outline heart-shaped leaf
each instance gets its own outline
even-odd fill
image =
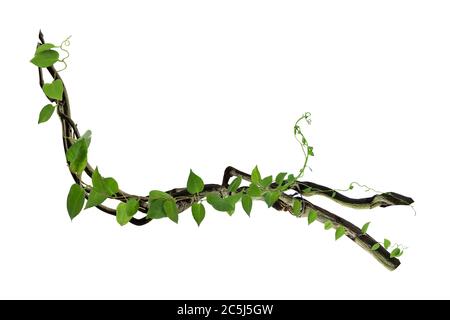
[[[343,234],[344,236],[346,231],[345,228],[343,226],[339,226],[336,230],[335,235],[335,240],[337,240],[343,236]]]
[[[60,79],[56,79],[51,84],[47,83],[43,85],[43,90],[47,97],[52,99],[61,100],[62,100],[64,90],[62,81]]]
[[[37,52],[30,62],[37,66],[42,68],[46,68],[51,66],[56,62],[59,60],[59,54],[57,51],[51,50],[42,50],[38,52]]]
[[[253,200],[252,199],[249,195],[245,194],[243,194],[241,202],[242,202],[242,206],[245,212],[250,216],[250,212],[251,214]]]
[[[77,184],[73,184],[70,189],[67,199],[67,210],[71,219],[73,220],[81,211],[83,207],[85,199],[85,194],[84,190],[81,186]]]
[[[37,54],[52,49],[56,47],[54,44],[50,43],[44,43],[46,44],[42,44],[38,46],[35,53]]]
[[[298,217],[300,215],[301,211],[302,204],[300,200],[296,199],[294,199],[292,207],[292,211],[293,215],[297,216]]]
[[[239,176],[235,178],[229,186],[228,188],[229,192],[236,192],[240,185],[242,181],[242,178],[243,177]]]
[[[205,216],[205,208],[203,204],[201,203],[194,203],[191,208],[192,213],[193,217],[199,227]]]
[[[364,235],[366,234],[370,224],[370,222],[366,222],[368,223],[364,224],[361,230],[363,235]]]
[[[174,199],[167,199],[169,200],[164,200],[163,204],[163,208],[166,215],[169,219],[176,223],[178,223],[178,211],[176,203]]]
[[[190,194],[195,194],[199,193],[203,190],[204,186],[203,180],[191,170],[190,171],[190,172],[187,183],[187,189]]]
[[[55,108],[55,106],[51,104],[47,104],[47,105],[43,107],[39,115],[38,124],[43,123],[49,120],[54,112]]]
[[[316,211],[315,210],[311,210],[309,214],[308,215],[308,225],[312,224],[317,218],[318,215]]]

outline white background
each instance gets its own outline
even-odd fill
[[[67,2],[42,0],[1,2],[0,11],[2,74],[0,78],[1,131],[0,298],[256,298],[450,298],[448,231],[450,223],[448,204],[448,120],[450,72],[450,4],[446,1],[128,1]],[[38,127],[37,116],[46,99],[38,86],[37,71],[28,61],[32,57],[40,27],[49,42],[57,43],[72,34],[68,69],[62,74],[70,94],[73,116],[82,131],[93,130],[90,160],[106,176],[115,176],[123,190],[144,195],[150,190],[184,186],[191,167],[208,182],[221,182],[223,169],[229,164],[248,172],[257,163],[264,174],[298,170],[303,158],[292,134],[293,121],[306,110],[313,114],[313,122],[306,132],[316,150],[307,179],[339,189],[355,179],[378,189],[402,193],[415,198],[417,215],[408,207],[379,208],[366,212],[343,208],[320,198],[314,201],[360,225],[371,220],[370,234],[381,241],[385,236],[408,247],[397,271],[389,272],[347,238],[335,242],[333,231],[325,232],[319,222],[308,227],[306,222],[256,204],[250,220],[240,208],[233,217],[208,209],[203,225],[198,229],[189,212],[181,214],[179,225],[162,219],[142,227],[120,227],[113,218],[92,208],[71,222],[66,212],[66,195],[72,182],[64,161],[59,122],[56,117]]]

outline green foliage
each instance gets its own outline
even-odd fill
[[[203,191],[204,185],[204,183],[202,179],[191,170],[190,171],[190,172],[187,183],[187,189],[190,194],[197,194]]]
[[[97,206],[104,202],[107,198],[113,195],[119,191],[118,183],[114,179],[110,177],[104,179],[99,172],[98,168],[96,168],[93,174],[92,178],[93,186],[88,198],[87,205],[86,203],[85,209],[92,207]]]
[[[277,190],[273,191],[269,191],[265,193],[264,192],[263,198],[264,196],[264,200],[268,207],[272,207],[274,203],[278,200],[281,194],[281,192]]]
[[[88,140],[81,137],[67,150],[66,157],[69,164],[70,171],[80,176],[86,167],[88,158]]]
[[[122,202],[118,204],[116,211],[116,219],[118,223],[122,226],[123,226],[128,223],[131,219],[137,212],[139,208],[139,202],[136,198],[131,198],[125,203]]]
[[[261,175],[259,171],[258,166],[257,167],[256,165],[252,171],[251,176],[251,182],[256,185],[259,185],[261,182]]]
[[[289,185],[296,181],[296,177],[292,174],[290,174],[288,175],[287,184]]]
[[[193,217],[199,227],[202,222],[205,216],[205,208],[203,204],[201,203],[194,203],[191,208],[192,213]]]
[[[377,243],[373,245],[371,249],[373,251],[379,250],[378,249],[382,246],[378,243]]]
[[[282,185],[287,174],[286,172],[281,172],[276,176],[275,181],[278,186],[281,186]]]
[[[34,57],[32,58],[30,62],[37,66],[42,68],[46,68],[51,66],[59,60],[59,53],[56,51],[50,49],[57,47],[52,44],[48,43],[47,44],[43,44],[37,47]]]
[[[343,236],[343,234],[344,236],[346,231],[345,228],[343,226],[339,226],[336,230],[335,235],[335,240],[337,240]]]
[[[272,175],[268,176],[263,179],[262,179],[260,183],[261,187],[265,189],[266,188],[272,183],[273,179]]]
[[[166,215],[169,219],[176,223],[178,223],[178,211],[176,203],[174,199],[167,199],[169,200],[165,200],[163,204],[163,208]]]
[[[56,107],[55,106],[51,104],[48,104],[42,108],[40,113],[39,115],[38,124],[43,123],[49,120],[53,114]]]
[[[311,193],[312,192],[312,188],[310,187],[306,187],[308,188],[304,189],[302,193],[305,194]]]
[[[168,199],[172,199],[172,196],[169,194],[165,192],[157,190],[151,190],[149,194],[149,201],[157,200],[158,199],[162,199],[166,200]]]
[[[70,189],[67,199],[67,210],[69,215],[72,220],[80,213],[83,207],[85,199],[85,192],[83,188],[79,185],[77,184],[73,184]]]
[[[333,225],[332,221],[328,220],[324,223],[324,229],[327,230],[331,229],[333,226]]]
[[[253,197],[260,197],[262,195],[262,191],[256,184],[252,183],[251,183],[248,188],[246,193],[250,196]]]
[[[390,254],[390,258],[399,257],[403,254],[403,251],[400,250],[400,248],[395,248]]]
[[[167,201],[164,199],[157,199],[150,202],[147,214],[147,218],[156,219],[158,219],[166,217],[166,214],[163,207],[164,201]]]
[[[253,202],[252,197],[246,194],[245,193],[242,197],[241,202],[242,202],[242,206],[245,212],[250,216],[251,210],[252,210],[252,206]]]
[[[235,208],[233,201],[228,200],[228,198],[223,198],[216,194],[208,194],[207,197],[207,201],[214,209],[218,211],[230,213],[232,214],[234,212]]]
[[[313,147],[312,146],[308,146],[308,155],[310,156],[314,156]]]
[[[51,43],[44,43],[46,44],[42,44],[38,46],[35,53],[38,54],[43,53],[41,52],[47,51],[51,49],[52,49],[57,47],[53,44]]]
[[[149,207],[147,213],[147,217],[153,219],[158,219],[167,217],[171,220],[176,223],[178,222],[178,209],[176,204],[176,200],[169,194],[165,192],[157,190],[153,190],[149,192]]]
[[[366,234],[370,224],[370,222],[368,222],[364,224],[361,230],[363,235],[364,235]]]
[[[91,140],[91,134],[92,134],[90,130],[88,130],[69,148],[66,154],[67,161],[70,163],[70,170],[78,175],[81,175],[85,168],[87,164],[87,156],[88,148],[90,144]]]
[[[229,195],[228,197],[224,198],[227,202],[228,201],[234,205],[238,202],[239,202],[242,196],[242,193],[236,193],[238,194]]]
[[[383,244],[385,249],[388,249],[391,245],[391,241],[388,239],[384,239],[384,243]]]
[[[317,211],[313,210],[311,210],[308,215],[308,225],[312,224],[316,219],[317,219],[318,215]]]
[[[292,211],[293,215],[298,216],[296,217],[300,216],[302,204],[300,200],[296,199],[294,199],[292,207]]]
[[[63,94],[64,89],[62,81],[60,79],[56,79],[51,83],[47,83],[43,85],[43,90],[47,97],[51,99],[62,100]]]
[[[239,176],[235,178],[229,186],[228,189],[228,191],[232,193],[236,192],[240,185],[241,185],[242,181],[242,177],[240,176]]]

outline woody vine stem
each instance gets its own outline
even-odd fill
[[[346,189],[335,189],[302,180],[310,158],[315,154],[302,131],[302,125],[311,123],[311,115],[307,113],[303,114],[294,125],[294,134],[304,154],[304,161],[298,174],[279,173],[274,179],[272,176],[262,177],[257,165],[250,174],[229,166],[225,169],[222,182],[215,184],[204,184],[203,179],[191,170],[188,178],[186,187],[176,188],[166,191],[152,190],[145,196],[130,194],[120,189],[115,179],[102,176],[99,171],[88,163],[88,150],[91,140],[91,132],[87,131],[81,136],[77,125],[72,118],[68,92],[59,73],[67,68],[69,38],[65,40],[59,46],[45,42],[43,35],[40,31],[38,44],[31,62],[38,67],[39,77],[39,84],[50,103],[43,107],[39,115],[39,124],[48,121],[55,111],[61,121],[63,146],[67,161],[74,183],[71,187],[67,199],[67,210],[72,220],[84,209],[95,207],[108,214],[115,216],[118,223],[122,225],[129,223],[139,226],[144,225],[155,219],[166,218],[178,223],[178,214],[190,208],[195,222],[200,226],[205,216],[205,202],[218,211],[227,212],[230,216],[234,213],[237,203],[241,202],[243,210],[250,216],[253,201],[260,200],[275,210],[287,212],[296,217],[306,217],[309,224],[318,221],[324,224],[325,230],[334,229],[336,240],[345,235],[370,254],[388,269],[394,271],[400,264],[399,258],[403,253],[403,247],[393,244],[387,239],[379,243],[367,233],[369,222],[360,228],[340,217],[306,199],[312,196],[323,196],[342,205],[358,209],[368,209],[398,205],[412,205],[413,199],[394,192],[375,192],[373,196],[362,198],[352,198],[342,194],[361,184],[354,182]],[[108,199],[117,201],[117,207],[113,208],[103,203]],[[52,79],[51,83],[45,83],[43,73],[46,69]],[[62,70],[55,69],[55,64],[62,64]],[[367,187],[367,191],[376,191]],[[60,52],[65,57],[60,59]]]

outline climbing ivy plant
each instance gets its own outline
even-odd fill
[[[155,219],[168,219],[177,224],[180,213],[190,208],[193,219],[199,227],[206,217],[207,207],[233,216],[239,203],[246,214],[250,217],[254,201],[262,201],[270,208],[288,212],[295,217],[305,217],[309,226],[317,221],[323,223],[325,231],[334,229],[334,237],[336,241],[345,235],[371,254],[388,269],[393,270],[401,264],[397,258],[403,254],[404,246],[394,245],[386,238],[381,244],[367,234],[370,221],[359,228],[348,221],[310,202],[307,197],[318,195],[326,197],[342,205],[358,209],[367,209],[397,205],[412,205],[413,199],[393,192],[380,192],[354,181],[345,189],[334,189],[310,182],[302,181],[311,158],[315,156],[314,148],[308,141],[303,132],[303,126],[311,124],[311,114],[307,112],[299,117],[293,127],[293,134],[300,146],[304,159],[297,173],[280,172],[275,175],[262,175],[258,166],[254,167],[249,174],[231,167],[226,167],[222,184],[205,184],[198,172],[191,169],[187,177],[185,186],[166,191],[152,190],[145,196],[132,195],[121,190],[117,181],[112,177],[104,177],[97,166],[95,170],[88,162],[88,153],[93,133],[89,130],[80,135],[78,127],[72,119],[67,90],[60,74],[67,66],[66,59],[70,56],[67,48],[70,44],[69,37],[58,46],[51,43],[45,43],[42,33],[39,33],[39,42],[31,62],[39,69],[39,82],[43,92],[50,102],[44,105],[39,114],[38,123],[47,122],[56,112],[62,124],[65,155],[74,183],[70,186],[67,198],[67,211],[70,219],[74,219],[85,209],[95,207],[116,217],[117,223],[123,226],[129,223],[136,225],[143,225]],[[350,198],[342,193],[352,190],[356,185],[376,194],[370,197],[359,199]],[[45,83],[43,75],[44,68],[50,75],[53,81]],[[105,205],[106,200],[114,200],[118,203],[115,208]],[[59,64],[62,68],[56,69]]]

